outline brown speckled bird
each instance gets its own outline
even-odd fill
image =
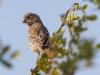
[[[28,26],[29,27],[28,34],[29,42],[28,40],[31,50],[33,50],[33,51],[38,53],[38,58],[40,54],[40,52],[47,52],[47,54],[50,54],[49,58],[52,59],[54,54],[52,53],[51,46],[49,39],[50,37],[49,33],[47,29],[43,24],[40,18],[37,14],[33,13],[29,13],[25,14],[24,18],[23,23],[26,23]]]

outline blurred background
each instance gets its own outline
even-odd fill
[[[28,12],[33,12],[39,15],[41,18],[44,24],[48,29],[50,33],[50,35],[58,29],[61,23],[60,16],[63,13],[68,9],[70,8],[72,4],[76,2],[80,4],[81,5],[88,4],[89,7],[86,10],[87,15],[95,14],[97,15],[97,19],[95,21],[89,22],[91,21],[86,22],[88,29],[87,31],[81,34],[81,37],[85,37],[95,39],[95,43],[99,43],[100,41],[100,37],[99,33],[100,29],[99,23],[100,19],[100,1],[98,0],[68,0],[70,1],[64,0],[60,1],[56,0],[49,0],[51,1],[44,0],[46,1],[40,0],[20,0],[22,1],[14,0],[0,0],[0,45],[1,51],[3,48],[4,52],[0,54],[3,55],[3,59],[1,61],[1,55],[0,58],[0,75],[13,75],[11,74],[18,75],[29,75],[30,71],[30,69],[34,67],[36,64],[37,54],[31,51],[28,44],[28,39],[27,35],[28,27],[26,24],[22,24],[24,14],[25,14]],[[82,63],[78,65],[81,66],[76,71],[74,75],[100,75],[100,51],[97,52],[93,59],[93,66],[87,68],[83,66],[82,65],[83,62],[80,62]],[[65,37],[68,39],[69,39],[69,35],[66,31]],[[81,10],[80,12],[79,10],[78,15],[81,16],[82,14]]]

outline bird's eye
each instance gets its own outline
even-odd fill
[[[29,16],[26,18],[30,19],[32,17]]]

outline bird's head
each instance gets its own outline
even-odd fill
[[[33,24],[37,22],[38,23],[42,22],[41,21],[40,18],[37,14],[33,13],[28,13],[24,15],[24,19],[22,23],[26,23],[29,27],[33,25]]]

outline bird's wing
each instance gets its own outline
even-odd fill
[[[28,31],[28,36],[30,41],[35,44],[43,50],[45,50],[45,49],[50,47],[50,41],[49,40],[50,36],[48,31],[46,27],[40,23],[36,23],[30,27]]]

